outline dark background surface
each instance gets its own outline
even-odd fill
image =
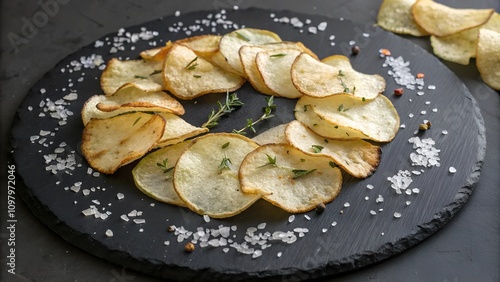
[[[6,159],[6,143],[15,110],[28,90],[61,59],[108,33],[114,32],[120,28],[138,24],[166,15],[171,15],[178,10],[184,13],[197,10],[230,9],[235,5],[241,8],[256,7],[274,10],[286,9],[308,14],[318,14],[337,18],[341,17],[362,23],[374,23],[380,1],[202,1],[114,1],[59,1],[60,10],[52,16],[47,24],[38,28],[36,33],[24,44],[14,47],[6,36],[10,32],[21,34],[24,19],[31,19],[41,8],[37,2],[2,1],[1,12],[1,102],[2,160]],[[482,84],[473,60],[471,66],[462,66],[450,63],[445,64],[461,78],[477,101],[485,121],[488,146],[480,180],[475,190],[467,203],[449,224],[422,243],[386,261],[344,275],[335,281],[496,281],[500,280],[499,216],[498,211],[499,195],[499,137],[500,103],[499,94]],[[16,228],[16,277],[5,272],[6,240],[8,234],[6,228],[6,202],[7,162],[2,161],[2,227],[1,231],[2,245],[2,281],[157,281],[157,279],[109,263],[86,253],[72,246],[39,222],[31,213],[24,203],[18,200],[16,204],[16,216],[18,220]],[[493,8],[500,12],[500,4],[497,0],[481,1],[451,0],[439,2],[455,7]],[[427,39],[408,38],[425,49],[431,50]]]

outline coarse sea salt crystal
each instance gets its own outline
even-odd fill
[[[337,222],[335,221],[333,222],[332,222],[331,226],[335,227],[337,224]]]
[[[113,231],[109,229],[107,229],[105,233],[106,236],[108,237],[112,237],[113,235]]]
[[[288,219],[289,224],[290,223],[294,221],[295,219],[295,215],[290,215]]]
[[[277,255],[278,259],[279,258],[282,256],[282,252],[278,252]]]
[[[305,214],[307,215],[304,215],[304,217],[306,220],[310,220],[311,219],[309,215]]]
[[[368,184],[367,183],[366,188],[371,190],[375,187],[371,184]]]
[[[444,135],[447,135],[448,133],[448,131],[446,130],[442,130],[442,132],[440,132]]]
[[[134,223],[138,224],[142,224],[146,222],[146,220],[144,219],[133,219]]]
[[[456,173],[457,171],[455,167],[451,166],[450,168],[449,166],[449,172],[452,174]]]
[[[129,220],[128,216],[124,214],[119,217],[124,221],[128,222]]]
[[[397,212],[395,212],[393,216],[396,218],[400,218],[401,217],[401,213]]]
[[[376,211],[372,210],[370,210],[370,214],[372,215],[376,215],[377,214]]]
[[[125,197],[123,193],[117,193],[117,195],[116,196],[118,200],[121,200]]]
[[[320,31],[324,31],[325,30],[327,26],[327,22],[322,22],[318,25],[317,29]]]
[[[205,214],[204,216],[203,214],[203,217],[204,221],[208,223],[209,221],[210,223],[210,217],[209,216]]]

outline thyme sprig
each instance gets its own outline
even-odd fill
[[[228,114],[235,110],[236,107],[239,107],[243,105],[243,101],[242,103],[237,96],[237,93],[233,93],[229,94],[229,92],[227,92],[226,97],[224,104],[223,104],[219,101],[217,102],[218,106],[218,110],[212,109],[211,113],[209,115],[207,122],[206,122],[201,126],[207,128],[212,128],[218,125],[218,122],[223,115]]]
[[[174,169],[174,166],[170,167],[167,166],[168,160],[168,158],[164,159],[160,164],[158,161],[157,166],[160,167],[163,171],[163,173],[167,173]]]
[[[261,167],[270,166],[268,165],[273,166],[277,166],[276,161],[277,163],[277,159],[276,156],[272,157],[270,155],[266,154],[268,161],[266,164],[259,166],[259,168]]]
[[[233,131],[232,132],[237,134],[246,135],[246,130],[249,129],[253,132],[255,133],[256,131],[254,127],[254,125],[255,125],[260,122],[271,118],[275,116],[271,113],[276,110],[276,106],[274,103],[274,96],[269,96],[271,97],[266,97],[267,105],[263,110],[264,110],[264,112],[262,116],[258,119],[254,121],[253,120],[252,118],[247,119],[247,124],[242,128],[238,130],[233,129]]]

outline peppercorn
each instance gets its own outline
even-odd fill
[[[323,203],[319,203],[316,207],[316,212],[319,214],[323,213],[325,211],[326,207],[327,206]]]
[[[404,89],[402,88],[398,88],[394,90],[394,95],[399,96],[403,95],[404,91]]]
[[[195,249],[195,245],[192,243],[190,242],[186,244],[184,248],[185,251],[188,252],[193,252]]]
[[[358,55],[360,51],[360,50],[359,46],[353,46],[351,49],[352,55]]]

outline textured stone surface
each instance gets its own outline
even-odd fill
[[[423,227],[424,231],[426,231],[432,233],[436,227],[437,226],[439,226],[440,222],[447,221],[451,215],[455,212],[456,206],[458,206],[462,203],[459,202],[462,201],[467,198],[468,193],[469,195],[469,190],[465,189],[464,191],[460,191],[460,193],[456,200],[458,200],[459,201],[457,205],[448,206],[450,207],[441,214],[445,217],[440,219],[438,218],[435,223]],[[480,86],[482,85],[480,84],[472,88],[471,89],[471,86],[468,87],[472,90],[471,91],[476,97],[480,103],[485,101],[487,98],[491,100],[492,99],[499,98],[494,96],[493,97],[493,98],[490,96],[494,94],[494,92],[488,92],[487,90],[483,91],[481,91],[484,86]],[[379,258],[375,260],[377,260],[385,257],[384,254],[389,254],[395,251],[398,252],[400,247],[389,244],[389,245],[380,252],[375,252],[379,254],[375,256],[372,257],[377,257]],[[410,240],[408,242],[407,240],[403,240],[400,245],[403,246],[403,250],[406,246],[412,245],[415,243]],[[117,267],[116,270],[114,269],[111,270],[112,274],[117,273],[123,275],[124,273],[125,272],[118,270],[121,268]],[[466,77],[461,79],[464,79],[466,83],[470,80],[477,79],[477,78],[465,76]],[[486,112],[487,115],[489,115],[488,106],[485,106]],[[369,259],[363,259],[365,263],[366,262],[371,262],[371,260]],[[35,78],[31,80],[31,83],[34,83],[37,79]],[[328,274],[332,272],[326,271],[325,270],[325,274]],[[55,274],[40,274],[43,275],[57,275]],[[352,265],[355,267],[359,267],[361,265]],[[347,261],[346,265],[350,265],[349,261]],[[425,232],[421,232],[418,234],[425,234]],[[91,41],[96,38],[93,38],[89,40]],[[467,73],[468,76],[472,75],[469,73]],[[488,122],[489,118],[488,116],[486,120],[487,120]],[[488,160],[488,156],[487,155],[486,160],[487,161]],[[459,88],[460,92],[463,90]],[[493,93],[489,95],[488,97],[488,93]],[[498,153],[498,149],[496,149],[497,154]],[[2,103],[3,106],[6,103]],[[436,234],[440,234],[442,232],[440,232]],[[319,272],[315,272],[316,275]],[[304,277],[299,275],[298,277]],[[494,106],[493,104],[493,109],[495,109]],[[2,99],[5,97],[3,95]],[[4,94],[2,91],[2,95]],[[483,179],[482,177],[482,181],[484,181]],[[50,257],[50,253],[48,256]],[[331,269],[335,269],[334,267]],[[492,149],[495,150],[495,148]],[[112,271],[115,270],[114,272]],[[108,276],[109,278],[109,273]]]

